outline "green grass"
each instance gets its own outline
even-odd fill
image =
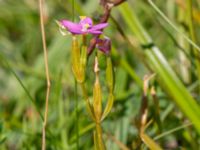
[[[128,1],[112,9],[112,16],[109,20],[109,26],[104,30],[104,34],[112,40],[112,51],[111,56],[115,74],[114,103],[110,113],[102,122],[103,136],[104,142],[108,150],[131,149],[145,149],[153,147],[160,147],[164,149],[179,149],[196,150],[200,148],[200,93],[200,85],[198,68],[200,55],[199,50],[199,29],[200,3],[194,0],[192,6],[189,0],[185,3],[178,1],[149,1]],[[0,75],[0,150],[7,150],[34,150],[41,149],[42,126],[45,103],[46,81],[39,18],[38,1],[31,1],[5,0],[0,2]],[[87,111],[80,86],[75,87],[73,73],[71,69],[71,35],[61,36],[55,20],[67,19],[72,20],[73,16],[72,9],[73,5],[72,1],[63,0],[55,1],[51,0],[46,2],[45,28],[46,32],[48,52],[51,83],[46,141],[48,150],[74,150],[78,148],[87,150],[94,148],[93,133],[95,126]],[[96,23],[103,12],[103,8],[95,0],[75,0],[74,11],[74,18],[77,23],[81,15],[93,17]],[[147,93],[148,107],[147,123],[145,131],[141,134],[138,130],[141,128],[140,119],[141,104],[143,92],[143,79],[145,75],[155,74],[149,81],[149,88]],[[95,53],[93,53],[88,60],[86,78],[86,88],[91,101],[95,76],[93,70]],[[106,86],[106,72],[104,66],[107,62],[101,62],[100,74],[100,81],[102,86],[103,108],[106,107],[108,92]],[[159,108],[155,103],[150,91],[150,87],[155,87],[157,98],[159,102]],[[168,147],[171,143],[175,143],[175,147]],[[191,17],[191,12],[195,12],[195,17]],[[159,116],[161,123],[156,122]],[[107,110],[112,105],[110,101]],[[157,115],[154,110],[159,111]],[[102,61],[107,60],[102,57]]]

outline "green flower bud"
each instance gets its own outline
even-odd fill
[[[95,61],[94,71],[96,74],[96,78],[93,91],[93,104],[94,112],[97,124],[98,123],[100,123],[102,114],[102,96],[101,85],[100,85],[98,72],[99,72],[98,64],[98,60],[96,56]]]
[[[78,38],[77,40],[76,36],[73,36],[72,41],[72,56],[71,54],[72,58],[72,70],[77,81],[79,80],[80,72],[79,73],[80,63],[80,50],[78,42]]]
[[[85,78],[85,71],[87,60],[87,48],[86,46],[82,46],[82,50],[80,52],[80,48],[78,42],[78,38],[77,40],[76,36],[73,36],[72,43],[72,69],[75,77],[77,81],[77,82],[82,83],[84,82]]]

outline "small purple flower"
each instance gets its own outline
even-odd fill
[[[96,46],[99,50],[108,55],[110,53],[111,49],[111,40],[107,37],[103,38],[105,39],[97,39],[97,42]]]
[[[73,34],[92,34],[97,35],[102,34],[102,29],[103,29],[108,26],[108,23],[102,23],[95,25],[93,25],[93,22],[91,18],[83,16],[81,16],[80,19],[81,19],[79,23],[74,23],[68,20],[64,20],[60,21],[61,25],[67,29],[67,30]]]

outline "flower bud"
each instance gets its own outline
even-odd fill
[[[97,39],[97,43],[96,47],[101,51],[107,55],[109,55],[109,54],[111,50],[111,40],[107,37],[103,38],[105,39]]]
[[[96,56],[95,61],[94,71],[96,74],[96,78],[93,91],[93,104],[94,112],[97,124],[98,123],[100,123],[102,114],[102,95],[101,86],[99,80],[98,72],[99,72],[98,64],[98,60]]]
[[[72,70],[77,81],[77,82],[82,83],[84,79],[84,77],[80,70],[81,66],[80,59],[81,58],[80,54],[80,50],[78,42],[78,38],[77,40],[76,36],[73,36],[72,41]]]

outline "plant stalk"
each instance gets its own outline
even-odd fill
[[[44,55],[45,69],[46,77],[47,87],[46,92],[45,105],[45,109],[43,125],[42,134],[42,150],[45,150],[46,148],[46,128],[48,116],[48,107],[50,91],[50,86],[51,86],[49,73],[48,62],[48,56],[47,52],[46,39],[44,25],[44,9],[43,5],[45,2],[45,0],[39,0],[40,19],[40,23],[42,39]]]
[[[97,145],[98,149],[99,150],[106,150],[105,146],[103,141],[102,130],[101,124],[96,122],[96,136],[97,140],[96,138],[97,143],[98,147]]]

